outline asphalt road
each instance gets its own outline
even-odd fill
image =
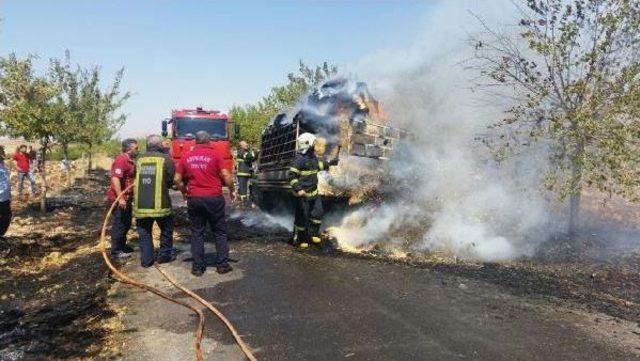
[[[627,360],[640,359],[638,345],[627,341],[639,337],[622,323],[606,316],[586,313],[554,304],[546,300],[516,297],[500,287],[424,269],[369,260],[299,251],[282,242],[284,234],[239,232],[232,243],[232,257],[239,259],[234,272],[220,276],[211,267],[201,279],[189,276],[188,243],[177,243],[177,247],[185,251],[166,269],[180,281],[207,299],[216,303],[235,325],[261,360]],[[188,311],[145,293],[118,286],[112,297],[121,306],[126,307],[123,358],[127,360],[193,360],[193,333],[195,319]],[[203,346],[206,359],[227,360],[243,360],[232,339],[216,318],[208,317]],[[133,275],[176,294],[154,269],[142,270],[135,259],[124,268]],[[208,244],[209,251],[213,252],[213,244]]]

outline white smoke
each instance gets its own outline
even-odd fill
[[[483,17],[489,24],[514,23],[515,15],[512,2],[506,1],[448,1],[438,3],[425,21],[426,27],[412,48],[381,51],[364,59],[353,67],[352,72],[368,83],[373,95],[379,99],[395,125],[406,128],[410,135],[405,148],[397,151],[389,164],[392,178],[400,191],[395,200],[380,206],[359,209],[346,216],[338,227],[331,231],[345,248],[363,248],[373,243],[394,244],[408,249],[446,251],[461,257],[491,261],[511,259],[532,254],[537,244],[547,239],[551,231],[548,205],[540,191],[541,181],[546,172],[545,151],[542,146],[530,147],[517,157],[498,165],[492,160],[489,152],[473,138],[487,132],[487,126],[503,118],[504,104],[488,105],[479,101],[481,95],[472,91],[473,80],[479,74],[466,70],[462,63],[472,57],[473,48],[468,42],[469,34],[479,30],[479,23],[470,12]]]
[[[272,231],[285,230],[290,230],[293,226],[293,218],[289,215],[274,215],[266,213],[249,210],[243,211],[235,211],[228,217],[233,220],[239,220],[245,227],[254,228],[258,228],[262,230]]]

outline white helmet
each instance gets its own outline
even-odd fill
[[[298,151],[304,154],[314,145],[316,138],[315,134],[309,133],[304,133],[298,136]]]

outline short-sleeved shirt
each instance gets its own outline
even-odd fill
[[[123,190],[134,182],[135,178],[135,161],[126,153],[122,153],[114,159],[111,169],[111,177],[115,177],[120,179],[120,185]],[[118,197],[111,183],[107,192],[107,198],[112,202]],[[125,193],[125,200],[130,201],[132,198],[133,192],[131,189]]]
[[[216,197],[222,195],[222,186],[221,171],[223,168],[223,158],[218,154],[209,145],[197,145],[194,149],[184,155],[178,164],[176,172],[181,175],[183,180],[187,186],[187,197]]]
[[[25,153],[19,151],[15,153],[14,152],[13,158],[16,163],[17,167],[20,172],[28,173],[30,170],[30,164],[28,155]]]
[[[8,170],[4,164],[0,164],[0,202],[6,202],[11,200],[11,192],[10,175]]]

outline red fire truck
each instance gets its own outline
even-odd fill
[[[165,138],[170,134],[172,139],[171,143],[171,155],[175,163],[178,162],[185,153],[193,149],[195,145],[195,133],[202,130],[208,131],[212,139],[211,146],[221,154],[225,162],[225,168],[231,170],[233,167],[233,159],[231,151],[230,137],[230,133],[239,134],[238,128],[231,129],[232,122],[227,114],[216,110],[204,110],[201,106],[194,109],[189,109],[173,110],[171,118],[162,122],[162,134]]]

